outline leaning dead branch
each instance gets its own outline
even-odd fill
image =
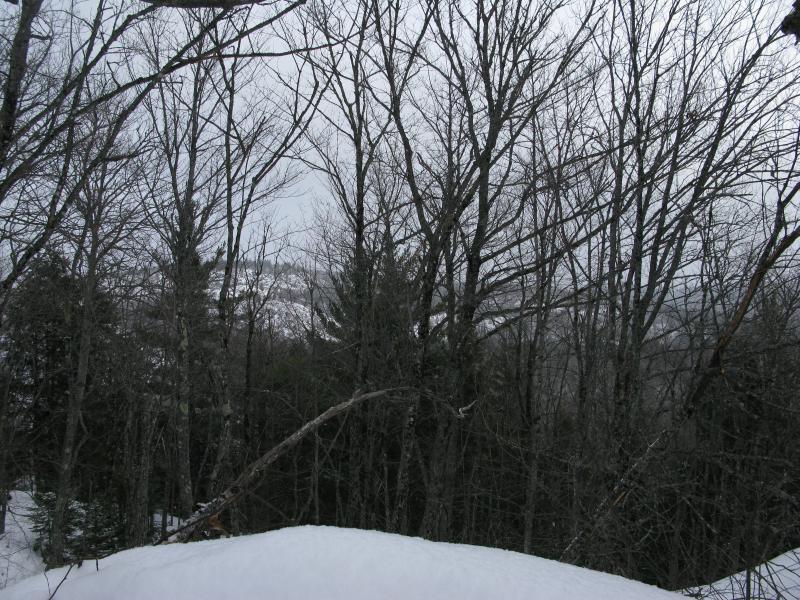
[[[197,529],[202,526],[212,517],[217,515],[240,498],[258,482],[265,469],[298,443],[325,423],[335,417],[366,401],[385,396],[393,390],[386,389],[365,393],[358,393],[349,399],[331,407],[315,418],[308,422],[249,465],[227,489],[192,514],[183,526],[158,540],[155,544],[188,540]]]

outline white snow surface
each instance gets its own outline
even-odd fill
[[[28,578],[0,592],[1,600],[45,600],[67,575],[55,596],[55,600],[149,600],[160,598],[175,600],[237,600],[260,599],[301,600],[388,600],[435,599],[474,600],[480,599],[525,600],[676,600],[685,597],[624,578],[504,550],[426,541],[421,539],[370,531],[313,526],[303,526],[241,537],[134,549],[121,552],[98,561],[87,561],[67,574],[66,567]]]
[[[8,585],[37,573],[41,573],[44,569],[44,564],[40,556],[33,548],[34,542],[30,514],[35,505],[30,493],[26,491],[10,491],[5,525],[5,533],[0,536],[0,590]]]
[[[687,595],[705,600],[791,600],[800,598],[800,547],[780,555],[750,570],[749,575],[749,596],[748,592],[748,571],[743,571],[722,579],[714,583],[686,590]]]

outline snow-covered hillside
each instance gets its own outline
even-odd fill
[[[387,600],[436,599],[475,600],[479,599],[528,600],[678,600],[681,596],[623,578],[508,551],[472,546],[429,542],[420,539],[369,531],[306,526],[235,538],[134,549],[115,554],[97,563],[87,562],[69,572],[64,568],[36,575],[0,592],[1,600],[46,600],[65,577],[55,600],[151,600],[157,598],[176,600],[239,600],[273,598],[283,600]]]
[[[44,565],[39,555],[33,550],[34,540],[30,515],[35,505],[30,493],[25,491],[11,491],[9,499],[5,525],[5,533],[0,536],[0,590],[16,581],[40,572],[44,569]]]
[[[86,561],[82,566],[43,572],[43,560],[33,548],[35,540],[30,515],[35,503],[29,492],[12,490],[4,535],[0,536],[0,600],[47,599],[63,579],[56,600],[126,600],[160,598],[203,600],[222,598],[239,599],[258,598],[351,600],[404,599],[473,599],[494,598],[536,600],[662,600],[687,598],[633,581],[548,560],[491,548],[439,543],[385,533],[327,527],[300,527],[230,539],[142,548],[121,552],[98,562]],[[800,549],[785,553],[749,572],[741,572],[708,585],[684,590],[687,596],[704,600],[800,600]],[[153,518],[158,528],[162,514],[156,513]]]
[[[771,560],[748,571],[744,571],[722,579],[714,583],[687,590],[685,594],[705,600],[794,600],[800,598],[800,548],[779,555]]]

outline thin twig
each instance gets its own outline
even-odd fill
[[[70,573],[72,569],[75,566],[74,563],[69,565],[69,567],[67,571],[55,589],[49,597],[48,600],[52,600],[55,596],[61,586],[65,581]]]

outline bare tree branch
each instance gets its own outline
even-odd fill
[[[219,495],[204,505],[192,515],[182,527],[157,541],[155,545],[168,541],[185,541],[189,539],[194,531],[210,518],[235,502],[255,484],[264,470],[289,450],[295,446],[308,435],[333,418],[368,400],[386,396],[393,389],[384,389],[367,393],[356,393],[352,398],[331,407],[315,418],[304,425],[249,465],[230,486]]]

